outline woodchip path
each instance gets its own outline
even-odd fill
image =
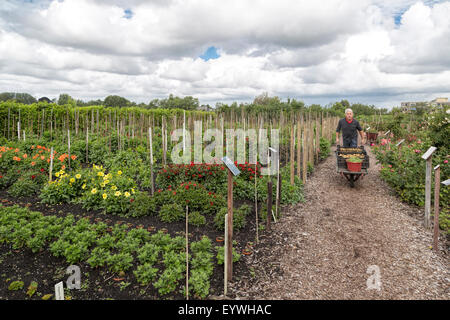
[[[336,173],[334,147],[331,156],[317,166],[313,175],[305,185],[306,202],[290,208],[285,208],[282,219],[277,223],[272,225],[272,231],[260,240],[262,245],[250,256],[245,258],[250,273],[232,282],[231,291],[238,299],[450,299],[450,272],[449,255],[442,240],[440,244],[442,250],[437,254],[430,249],[432,242],[432,233],[423,228],[422,209],[402,203],[385,182],[381,180],[374,155],[368,150],[371,163],[369,174],[352,189],[346,180]],[[375,288],[368,289],[367,282],[375,284],[376,270],[379,270],[379,291]],[[271,249],[264,248],[266,244],[270,245]]]

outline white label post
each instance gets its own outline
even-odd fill
[[[426,167],[425,190],[425,228],[429,229],[430,225],[430,221],[431,201],[431,192],[432,160],[432,155],[435,151],[437,148],[432,146],[427,150],[425,154],[423,154],[421,158],[425,160],[426,160]]]
[[[64,295],[63,280],[55,285],[55,300],[64,300]]]

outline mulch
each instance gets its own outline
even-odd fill
[[[392,190],[379,176],[380,167],[369,148],[371,166],[368,175],[356,182],[355,188],[351,188],[347,180],[336,172],[336,160],[334,154],[316,167],[313,175],[305,185],[306,202],[285,210],[282,220],[275,224],[269,238],[263,238],[259,248],[250,259],[245,260],[250,273],[231,287],[237,299],[286,299],[290,300],[305,299],[450,299],[450,270],[447,238],[441,235],[439,252],[431,251],[432,239],[432,231],[423,227],[423,208],[402,203]],[[373,266],[379,267],[380,290],[370,288],[367,283],[372,281]]]

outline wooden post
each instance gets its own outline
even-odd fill
[[[439,165],[434,168],[435,170],[435,182],[434,203],[434,227],[433,244],[433,248],[437,253],[438,249],[439,227],[439,207],[440,185],[440,167]]]
[[[8,108],[8,132],[7,137],[9,141],[10,138],[10,108]]]
[[[225,232],[224,236],[225,240],[224,247],[224,296],[228,295],[227,294],[228,273],[229,262],[228,253],[229,252],[228,248],[230,247],[229,243],[228,224],[229,219],[228,218],[228,212],[225,216]],[[232,257],[231,260],[232,262]]]
[[[425,192],[425,227],[428,228],[430,227],[430,219],[431,199],[431,174],[432,174],[431,170],[432,164],[431,160],[432,158],[431,157],[426,160],[426,171]]]
[[[294,152],[295,146],[295,136],[294,138],[295,130],[295,124],[293,123],[291,123],[291,127],[290,146],[290,184],[293,185],[294,185],[294,168],[295,162],[294,164],[295,158]]]
[[[228,262],[227,271],[228,275],[227,276],[228,280],[232,281],[232,270],[233,264],[232,257],[232,253],[233,241],[232,243],[233,235],[233,175],[231,171],[232,170],[228,170],[228,192],[227,196],[228,208],[228,246],[227,257],[226,255]]]
[[[89,163],[88,158],[88,150],[89,134],[89,129],[87,126],[86,135],[86,164]]]
[[[319,122],[316,118],[315,125],[316,126],[315,133],[315,153],[316,163],[320,162],[319,161],[320,142],[319,131]]]
[[[70,130],[68,130],[68,162],[69,170],[71,170],[71,149],[70,134]]]
[[[302,145],[302,172],[303,170],[302,175],[303,184],[305,184],[307,180],[307,146],[306,148],[307,140],[307,125],[303,126]]]
[[[301,178],[301,165],[300,167],[301,161],[301,129],[300,122],[298,119],[297,124],[297,174],[298,178]]]

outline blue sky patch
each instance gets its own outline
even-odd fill
[[[217,51],[217,49],[213,46],[212,46],[208,48],[203,54],[198,57],[202,58],[205,61],[207,61],[211,59],[216,59],[220,57],[220,56]]]
[[[123,17],[127,19],[131,19],[133,17],[133,13],[131,9],[127,9],[125,10],[124,11],[124,15]]]

